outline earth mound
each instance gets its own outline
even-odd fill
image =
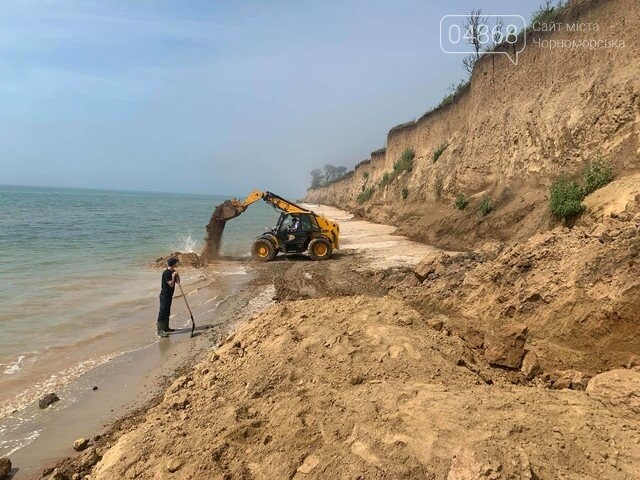
[[[445,478],[635,478],[640,460],[640,432],[637,421],[620,410],[611,410],[584,392],[513,386],[459,337],[429,327],[430,320],[396,298],[359,296],[295,301],[269,309],[239,331],[192,372],[176,380],[168,390],[162,403],[149,411],[144,422],[122,436],[105,454],[92,475],[93,480],[119,478],[172,478],[187,479],[232,478],[378,478],[440,479]]]
[[[207,263],[199,255],[193,252],[174,252],[166,256],[155,259],[154,266],[159,267],[167,267],[167,260],[172,257],[178,259],[181,266],[183,266],[195,268],[199,268],[205,265]]]

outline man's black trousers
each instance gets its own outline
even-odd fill
[[[172,301],[172,297],[166,297],[160,296],[160,304],[157,323],[157,331],[166,331],[169,327],[169,322],[170,312]]]

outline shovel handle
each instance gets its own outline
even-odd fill
[[[178,283],[181,293],[183,297],[188,310],[191,317],[193,317],[191,310],[181,285],[182,284]]]
[[[181,293],[185,301],[185,303],[189,312],[192,325],[190,337],[193,338],[194,334],[195,327],[195,323],[194,318],[187,300],[181,285],[182,284],[178,283]]]

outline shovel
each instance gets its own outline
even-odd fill
[[[192,325],[191,331],[190,338],[193,338],[194,334],[195,327],[195,323],[194,318],[187,300],[181,285],[181,283],[178,283],[182,296],[184,299],[186,305],[189,312]]]

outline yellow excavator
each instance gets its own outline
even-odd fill
[[[289,201],[277,195],[267,191],[253,190],[243,202],[237,199],[227,200],[216,208],[207,227],[207,237],[203,256],[209,258],[217,256],[221,237],[225,222],[243,213],[252,204],[259,200],[267,202],[280,212],[280,216],[275,227],[261,235],[253,244],[251,252],[254,259],[265,262],[273,260],[279,252],[286,253],[307,253],[315,260],[325,260],[331,258],[333,251],[339,248],[339,227],[337,223]]]

